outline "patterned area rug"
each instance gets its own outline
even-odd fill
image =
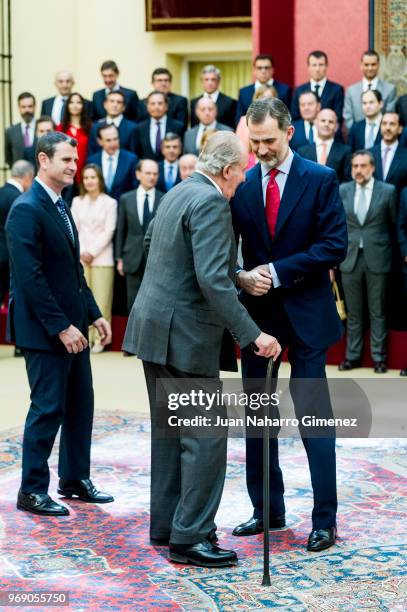
[[[262,565],[262,537],[236,538],[230,535],[233,527],[250,516],[250,505],[245,488],[243,439],[232,439],[229,443],[227,480],[223,499],[217,518],[221,545],[237,550],[240,561],[236,568],[217,570],[170,564],[167,548],[151,547],[148,538],[149,474],[149,424],[127,413],[98,414],[95,424],[93,451],[93,477],[98,486],[114,494],[116,501],[103,507],[69,501],[70,517],[42,518],[15,510],[15,498],[19,483],[21,445],[19,431],[9,431],[0,435],[0,589],[35,591],[69,591],[71,610],[184,610],[188,612],[253,610],[322,611],[401,611],[407,609],[406,558],[406,495],[407,449],[402,441],[338,441],[339,536],[338,545],[320,554],[307,553],[304,546],[309,532],[312,498],[305,453],[299,440],[281,440],[281,461],[286,483],[287,529],[271,533],[271,588],[261,587]],[[55,499],[57,457],[53,454],[51,492]]]

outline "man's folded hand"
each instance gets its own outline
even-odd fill
[[[251,295],[256,296],[266,295],[272,286],[272,278],[267,264],[266,264],[255,267],[250,271],[241,270],[237,276],[237,285]]]

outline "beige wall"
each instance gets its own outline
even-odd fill
[[[68,3],[61,0],[12,0],[13,90],[14,98],[23,90],[32,91],[39,101],[54,94],[53,79],[56,70],[62,68],[71,69],[75,76],[77,89],[87,97],[101,85],[99,70],[101,62],[107,59],[115,59],[121,70],[120,82],[126,86],[134,88],[143,96],[149,91],[150,76],[154,67],[167,65],[174,73],[174,89],[188,94],[186,79],[181,77],[182,69],[186,73],[185,59],[249,59],[251,55],[251,30],[242,28],[217,30],[154,32],[145,32],[144,0],[72,0]],[[14,120],[18,117],[14,106]]]

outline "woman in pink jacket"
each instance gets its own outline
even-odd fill
[[[110,321],[113,296],[114,266],[113,237],[117,221],[117,202],[105,193],[104,179],[100,167],[94,164],[86,164],[82,170],[80,186],[80,195],[73,199],[71,210],[79,235],[81,261],[84,267],[86,280],[104,317]],[[89,341],[92,353],[99,353],[104,350],[96,330],[92,327],[89,331]]]

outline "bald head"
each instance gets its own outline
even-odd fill
[[[216,121],[217,113],[217,109],[216,105],[212,99],[202,97],[198,101],[196,105],[195,111],[198,118],[201,123],[206,126],[211,124]]]
[[[71,92],[74,82],[73,74],[67,70],[61,70],[56,73],[55,78],[55,85],[58,91],[61,96],[68,96]]]
[[[30,188],[34,175],[34,169],[31,163],[27,161],[23,160],[18,160],[12,165],[11,170],[11,178],[15,180],[20,184],[24,191],[26,191]]]
[[[333,138],[338,127],[338,122],[336,113],[331,109],[326,108],[319,111],[315,121],[318,137],[322,140],[329,140]]]
[[[196,155],[190,154],[186,154],[181,156],[179,160],[179,171],[181,180],[184,180],[190,176],[195,170],[198,158]]]

